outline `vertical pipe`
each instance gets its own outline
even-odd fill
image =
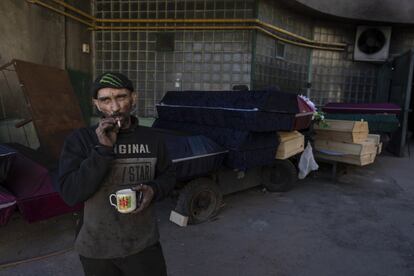
[[[306,96],[310,99],[311,95],[312,82],[313,78],[313,49],[309,49],[308,67],[307,82],[306,92]],[[314,25],[311,30],[312,33],[311,34],[312,39],[314,39]]]
[[[7,117],[5,106],[4,104],[3,91],[0,91],[0,102],[2,110],[3,119],[6,119]],[[10,90],[11,90],[7,77],[3,69],[0,69],[4,77],[6,83],[9,89]]]
[[[312,65],[313,59],[313,49],[310,49],[309,51],[308,68],[307,81],[306,94],[306,98],[307,96],[310,100],[311,94],[312,83],[313,73],[313,63]]]
[[[69,69],[67,68],[68,52],[68,38],[67,40],[68,32],[68,19],[65,15],[63,18],[63,25],[64,31],[63,35],[64,43],[64,47],[63,52],[64,50],[63,59],[63,69]]]
[[[92,76],[94,80],[96,77],[96,36],[96,32],[91,32],[91,38],[92,48],[91,46],[92,51],[91,56],[92,54],[92,59],[91,63],[93,63],[89,66],[92,66]],[[95,16],[95,7],[96,3],[95,0],[92,0],[90,4],[91,6],[91,11],[93,16]]]
[[[256,82],[255,84],[256,78],[256,68],[257,42],[258,30],[256,29],[252,29],[254,30],[250,31],[251,37],[251,46],[252,44],[251,51],[251,61],[250,80],[249,89],[255,89],[256,87]],[[253,12],[254,14],[254,18],[258,19],[259,17],[259,5],[260,0],[255,0],[254,3],[255,3]]]
[[[404,157],[404,150],[406,143],[408,124],[408,117],[410,110],[410,106],[413,80],[414,66],[414,54],[413,50],[410,50],[408,54],[409,64],[408,73],[408,77],[406,85],[407,86],[405,91],[405,100],[403,104],[404,104],[402,112],[403,112],[402,129],[401,141],[399,153],[400,157]]]

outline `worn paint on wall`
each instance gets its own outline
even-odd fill
[[[66,37],[65,35],[66,43],[66,68],[82,72],[86,74],[92,74],[92,50],[89,53],[82,53],[82,44],[87,44],[91,47],[89,48],[92,49],[92,37],[93,33],[85,26],[69,18],[66,18],[65,21]],[[91,5],[90,1],[78,0],[71,0],[66,2],[87,13],[91,13]]]
[[[24,0],[1,0],[0,5],[0,66],[14,59],[18,59],[64,69],[69,68],[80,71],[86,74],[90,74],[92,61],[90,55],[81,54],[81,42],[90,43],[91,33],[86,27],[42,7],[30,3]],[[0,129],[8,131],[0,137],[0,142],[18,142],[27,146],[36,147],[34,128],[25,127],[20,129],[12,129],[15,123],[30,117],[25,99],[14,71],[3,71],[0,75]],[[90,2],[81,0],[73,0],[69,2],[86,11],[90,12]]]
[[[64,68],[65,62],[65,29],[63,17],[38,6],[29,3],[23,0],[4,0],[0,2],[0,32],[1,36],[0,49],[0,64],[4,64],[14,58],[56,67],[60,68]]]

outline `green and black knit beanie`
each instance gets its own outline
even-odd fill
[[[134,90],[132,82],[128,78],[128,77],[120,73],[112,72],[105,72],[97,77],[92,85],[91,91],[91,95],[95,98],[97,97],[97,92],[102,88],[119,88],[117,89],[125,88],[133,92]]]

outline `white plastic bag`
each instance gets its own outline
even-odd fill
[[[308,142],[306,147],[300,158],[299,164],[298,166],[299,170],[298,177],[300,179],[304,179],[311,171],[318,170],[319,167],[314,158],[312,148],[310,143]]]

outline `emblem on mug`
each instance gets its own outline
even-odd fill
[[[136,208],[136,192],[130,189],[125,189],[117,191],[115,194],[111,194],[109,197],[110,204],[116,208],[120,213],[128,213],[134,211]],[[115,199],[115,202],[113,202],[113,199]]]

